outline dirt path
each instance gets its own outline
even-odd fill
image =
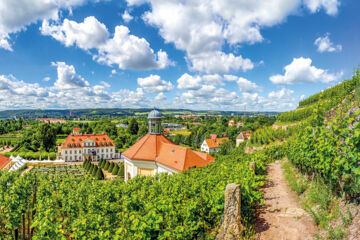
[[[281,163],[277,162],[268,165],[268,178],[267,183],[263,188],[265,202],[264,206],[260,209],[260,213],[255,228],[257,233],[256,240],[302,240],[315,239],[314,234],[318,231],[310,216],[301,208],[301,204],[297,200],[297,194],[291,190],[283,174]]]

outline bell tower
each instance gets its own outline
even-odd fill
[[[159,111],[154,109],[154,110],[151,111],[148,116],[149,132],[149,134],[161,134],[161,120],[162,116],[160,112]]]

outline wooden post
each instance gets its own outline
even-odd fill
[[[219,240],[231,240],[240,239],[241,234],[243,230],[243,227],[241,223],[241,189],[240,184],[231,183],[226,186],[225,195],[225,204],[224,211],[223,220],[218,232],[216,239]]]

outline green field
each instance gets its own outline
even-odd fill
[[[170,133],[177,135],[177,134],[185,136],[188,136],[192,133],[190,131],[186,130],[178,130],[174,131],[170,131]]]

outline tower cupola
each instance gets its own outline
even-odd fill
[[[151,111],[148,116],[149,132],[149,134],[161,134],[161,121],[162,115],[159,111],[154,109],[154,110]]]

